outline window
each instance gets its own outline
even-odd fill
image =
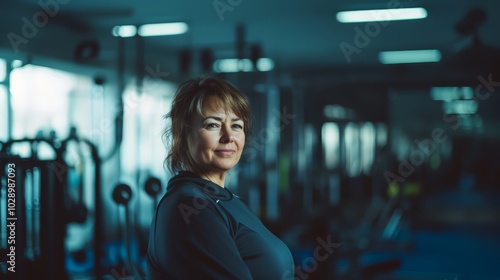
[[[333,169],[337,167],[339,163],[339,128],[337,124],[333,122],[328,122],[323,124],[322,129],[322,139],[324,155],[324,161],[326,169]]]
[[[4,82],[6,78],[7,67],[6,60],[1,58],[0,59],[0,83]]]
[[[360,136],[358,124],[357,124],[351,122],[346,125],[345,130],[344,136],[345,142],[345,166],[348,176],[353,177],[359,176],[362,168],[361,162],[360,151]]]
[[[376,136],[375,126],[371,122],[367,122],[362,124],[360,128],[361,153],[361,162],[363,173],[367,175],[371,174],[371,169],[373,164],[375,152]]]
[[[9,139],[7,139],[8,133],[8,104],[7,89],[4,85],[0,84],[0,141],[5,141]]]

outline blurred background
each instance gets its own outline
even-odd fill
[[[390,0],[380,1],[256,1],[242,0],[176,1],[19,0],[0,3],[0,217],[0,279],[145,279],[147,240],[153,211],[172,175],[162,166],[167,151],[160,135],[167,124],[164,118],[179,83],[194,76],[213,75],[232,81],[248,95],[253,106],[254,128],[239,165],[228,174],[227,187],[242,198],[264,223],[290,247],[296,266],[295,279],[499,279],[500,233],[500,39],[498,35],[500,2],[491,0],[467,1]],[[317,256],[317,248],[322,248],[329,254]],[[9,200],[15,192],[15,208]],[[16,239],[13,257],[11,240]]]

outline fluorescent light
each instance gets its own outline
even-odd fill
[[[253,65],[251,60],[249,59],[240,59],[237,63],[239,71],[246,72],[251,72],[253,69]]]
[[[11,64],[11,68],[13,69],[21,67],[24,65],[23,61],[18,59],[16,59],[12,61]]]
[[[336,16],[337,20],[342,23],[368,22],[377,21],[386,21],[409,20],[422,19],[427,17],[427,12],[424,8],[418,7],[420,8],[409,8],[387,9],[364,10],[352,11],[346,11],[338,12]]]
[[[257,61],[256,66],[258,71],[264,72],[271,71],[274,67],[274,63],[272,59],[268,58],[259,58]]]
[[[138,32],[139,35],[144,37],[153,36],[157,36],[174,35],[181,34],[187,32],[188,28],[187,24],[183,22],[177,22],[175,23],[165,23],[147,24],[140,26]]]
[[[474,94],[474,91],[472,87],[432,87],[430,92],[432,100],[448,101],[460,99],[472,99]]]
[[[238,72],[238,59],[219,59],[221,60],[216,60],[213,65],[213,70],[216,72]]]
[[[228,59],[222,59],[215,61],[213,67],[214,71],[219,72],[249,72],[253,70],[253,65],[251,60],[249,59],[243,59],[232,58]]]
[[[474,114],[477,112],[478,106],[476,101],[474,100],[453,100],[449,101],[444,101],[443,104],[443,109],[446,114]]]
[[[123,25],[119,26],[115,26],[112,30],[112,32],[113,36],[118,37],[132,37],[136,35],[137,31],[137,30],[136,26],[132,25]]]
[[[439,50],[433,49],[428,50],[417,50],[395,51],[390,51],[380,52],[378,56],[379,60],[382,64],[390,64],[413,63],[436,62],[441,61],[441,54]]]
[[[213,70],[216,72],[224,72],[228,73],[235,72],[250,72],[255,70],[252,61],[249,59],[245,59],[230,58],[226,59],[220,59],[215,61],[213,65]],[[262,72],[271,71],[274,67],[274,63],[272,59],[268,58],[258,58],[256,65],[257,70]]]

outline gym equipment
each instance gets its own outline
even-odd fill
[[[2,225],[0,229],[0,236],[5,236],[1,241],[1,260],[6,263],[8,252],[14,251],[15,257],[10,257],[10,261],[15,260],[7,267],[15,267],[17,273],[10,273],[6,270],[2,270],[2,279],[31,279],[35,277],[45,279],[67,279],[68,277],[64,268],[64,249],[65,223],[63,223],[65,210],[64,203],[64,190],[66,186],[64,175],[67,167],[62,159],[62,153],[58,152],[55,143],[49,140],[41,139],[22,139],[9,141],[2,145],[0,167],[1,188],[0,195],[2,205],[12,204],[12,207],[1,207],[9,212],[1,212],[3,222],[16,224],[13,230],[15,237],[15,243],[8,243],[9,232],[3,233],[8,228]],[[21,142],[30,144],[32,155],[28,158],[21,158],[11,153],[11,146]],[[49,160],[39,160],[36,154],[39,143],[44,143],[55,152],[56,158]],[[13,187],[15,196],[14,200],[10,200],[8,196],[8,181]]]
[[[82,199],[83,186],[81,181],[76,188],[79,196],[75,201],[68,193],[69,182],[68,175],[72,167],[65,160],[68,144],[73,141],[87,145],[90,149],[92,158],[94,162],[94,184],[95,206],[93,210],[94,218],[93,246],[94,252],[94,275],[102,275],[102,220],[101,213],[102,205],[100,191],[100,162],[97,149],[91,142],[77,137],[75,130],[68,138],[60,142],[56,141],[55,137],[45,138],[30,138],[16,139],[3,143],[0,152],[0,203],[7,205],[8,201],[8,191],[7,176],[9,171],[15,172],[15,191],[16,199],[14,216],[16,225],[15,234],[15,266],[20,268],[16,274],[8,273],[6,266],[1,272],[2,276],[23,279],[30,279],[35,277],[45,279],[68,279],[69,276],[65,268],[65,239],[68,222],[83,223],[87,218],[89,212]],[[29,144],[30,156],[23,158],[13,152],[13,146],[19,144]],[[40,159],[38,153],[41,144],[48,146],[54,155],[52,159]],[[0,239],[1,257],[2,262],[7,261],[7,250],[11,248],[6,238]],[[8,221],[8,213],[0,210],[1,221]],[[3,225],[0,229],[0,237],[5,236],[2,231],[8,229]],[[9,170],[9,166],[15,166],[15,171]]]
[[[161,180],[155,177],[150,177],[145,181],[144,185],[144,189],[147,194],[152,198],[154,202],[153,209],[152,213],[154,213],[156,206],[158,203],[158,195],[160,194],[161,190]]]
[[[123,242],[126,248],[126,265],[131,273],[133,273],[133,277],[137,277],[139,280],[142,279],[142,276],[132,261],[131,252],[130,242],[131,242],[129,234],[133,232],[131,226],[131,218],[129,208],[129,203],[132,197],[132,190],[127,184],[121,183],[114,188],[112,195],[115,202],[119,205],[124,207],[125,213],[125,223],[122,230],[124,238]]]

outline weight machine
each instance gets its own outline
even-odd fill
[[[3,279],[69,279],[66,267],[65,239],[68,223],[85,223],[90,213],[93,218],[93,230],[94,274],[102,275],[103,224],[102,220],[101,183],[100,162],[97,147],[87,140],[78,138],[74,129],[69,137],[61,142],[50,138],[27,138],[11,140],[1,144],[0,155],[0,215],[2,223],[0,230],[0,244],[2,268],[0,273]],[[65,159],[70,141],[85,145],[89,148],[94,168],[94,195],[95,203],[93,209],[88,209],[83,199],[83,184],[77,185],[78,199],[73,199],[69,193],[69,172],[73,167]],[[15,221],[15,247],[8,243],[8,234],[6,225],[8,221]],[[15,204],[12,209],[8,208],[8,182],[15,185]],[[20,144],[29,145],[30,155],[26,157],[19,156],[13,147]],[[54,156],[48,159],[42,159],[39,154],[41,145],[49,148]],[[14,262],[8,263],[7,255],[13,247],[15,255]],[[15,173],[15,180],[8,181],[7,173]],[[8,268],[13,265],[17,268],[15,273],[9,273]],[[10,213],[6,210],[15,210]]]

